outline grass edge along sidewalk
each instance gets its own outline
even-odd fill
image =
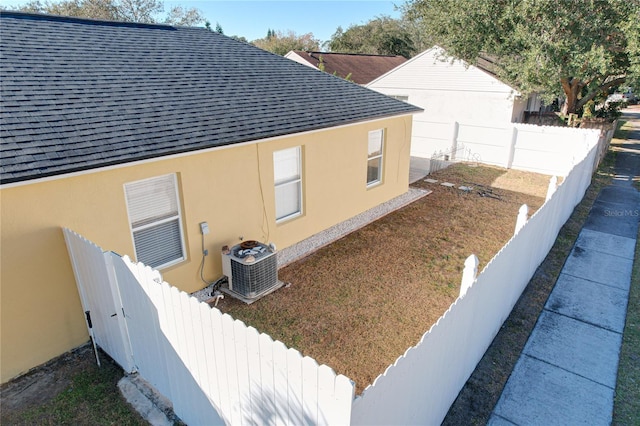
[[[636,243],[634,262],[632,272],[626,319],[619,362],[615,393],[613,417],[612,425],[619,425],[640,426],[640,231]],[[635,182],[636,189],[640,190],[640,182]]]
[[[639,233],[636,246],[629,298],[627,314],[619,363],[614,402],[613,425],[640,426],[640,233]]]
[[[640,231],[636,243],[626,319],[618,367],[618,372],[616,384],[612,425],[640,426]],[[615,136],[621,139],[627,139],[632,128],[622,121]],[[640,182],[634,181],[635,189],[640,190]]]

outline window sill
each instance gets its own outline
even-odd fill
[[[276,225],[280,225],[282,224],[290,221],[303,216],[301,212],[299,212],[288,216],[282,217],[284,218],[278,219],[276,221]]]

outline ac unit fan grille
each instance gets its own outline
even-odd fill
[[[269,290],[277,285],[277,258],[275,254],[262,259],[253,264],[243,264],[234,260],[231,261],[233,287],[233,291],[238,293],[247,298],[254,298]]]

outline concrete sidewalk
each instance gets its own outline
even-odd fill
[[[634,129],[629,135],[628,143],[622,146],[616,160],[616,175],[612,184],[601,191],[536,324],[492,414],[488,425],[607,425],[611,424],[618,363],[625,321],[640,211],[640,194],[632,185],[632,180],[640,174],[640,109],[627,110],[624,119],[633,121]]]

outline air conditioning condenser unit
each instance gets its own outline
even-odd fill
[[[223,273],[228,279],[228,288],[221,287],[220,290],[247,303],[251,303],[281,287],[284,284],[277,279],[277,254],[274,247],[255,241],[245,241],[229,249],[222,249],[222,267]]]

